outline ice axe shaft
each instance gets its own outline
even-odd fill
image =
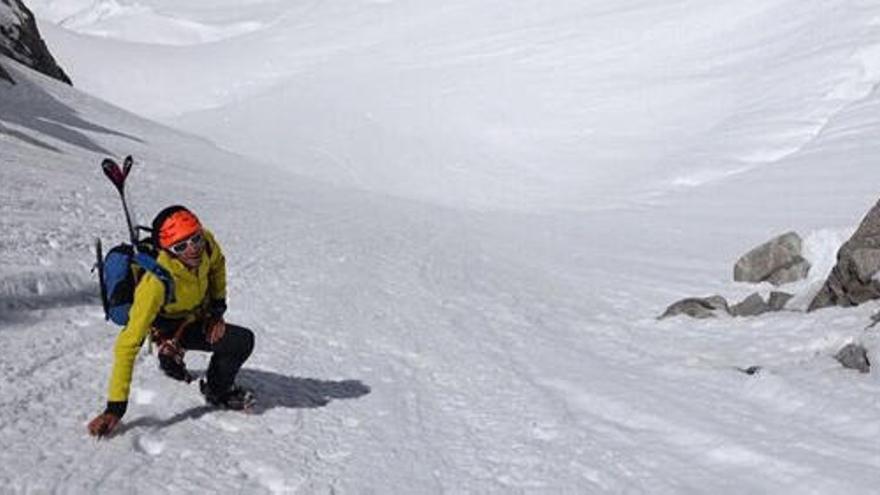
[[[129,154],[124,161],[123,169],[112,159],[108,158],[104,159],[101,164],[103,172],[114,185],[119,193],[123,206],[130,237],[133,246],[137,249],[138,243],[138,236],[131,218],[125,195],[125,181],[133,165],[133,158]]]

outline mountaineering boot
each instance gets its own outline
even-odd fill
[[[228,390],[222,393],[216,393],[212,391],[205,380],[199,380],[199,386],[200,390],[208,404],[221,408],[233,410],[248,410],[255,404],[256,400],[253,392],[238,385],[234,385]]]
[[[166,375],[176,380],[183,381],[189,384],[193,379],[193,377],[186,368],[184,360],[185,351],[175,339],[166,339],[159,344],[158,353],[159,367]]]

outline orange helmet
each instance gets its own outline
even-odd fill
[[[183,206],[175,205],[162,210],[156,217],[153,222],[153,231],[154,241],[157,247],[165,249],[179,242],[188,238],[202,229],[200,222],[194,214]]]

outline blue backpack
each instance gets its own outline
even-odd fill
[[[123,243],[116,246],[107,253],[106,257],[102,257],[101,244],[99,239],[96,244],[97,260],[96,266],[98,270],[99,276],[102,303],[105,311],[105,319],[122,326],[127,324],[131,307],[133,302],[135,287],[145,273],[150,272],[162,281],[165,287],[165,299],[164,304],[174,303],[174,284],[173,279],[168,271],[159,265],[154,255],[147,249],[136,252],[131,244]]]

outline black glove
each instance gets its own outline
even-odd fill
[[[184,361],[185,350],[179,344],[175,339],[167,339],[159,345],[158,351],[159,367],[166,375],[176,380],[183,381],[190,383],[194,378],[187,370]]]
[[[208,315],[213,318],[222,318],[227,310],[227,305],[225,299],[215,299],[210,302],[208,308]]]

